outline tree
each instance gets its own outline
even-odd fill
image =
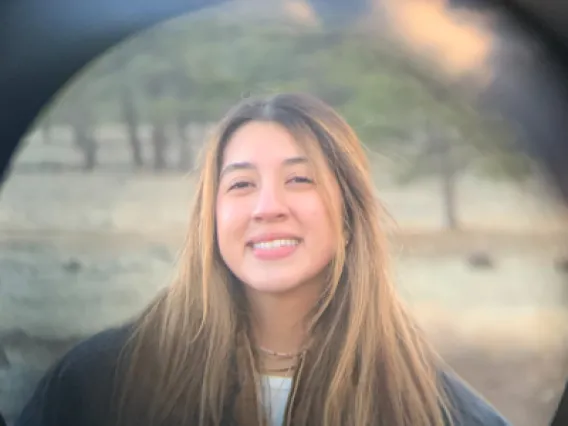
[[[457,231],[460,227],[457,203],[457,188],[460,177],[467,171],[474,171],[493,178],[523,181],[531,175],[532,167],[529,158],[515,150],[513,136],[504,125],[494,117],[478,114],[468,117],[466,112],[461,108],[461,116],[448,123],[442,123],[430,117],[416,131],[415,137],[403,147],[405,164],[399,171],[397,179],[400,184],[408,184],[420,179],[436,177],[439,181],[444,214],[444,228]]]
[[[151,143],[153,154],[153,167],[155,171],[161,171],[168,168],[167,154],[169,145],[168,140],[168,123],[172,115],[171,106],[171,94],[172,86],[167,77],[173,67],[163,50],[162,41],[152,30],[136,40],[137,53],[130,62],[130,69],[137,69],[137,74],[135,80],[141,88],[146,109],[146,116],[152,125],[151,136]]]
[[[365,144],[388,155],[402,156],[409,165],[399,179],[408,182],[427,175],[439,177],[446,206],[447,227],[459,227],[456,203],[457,182],[461,173],[479,165],[482,151],[491,154],[491,162],[485,157],[483,164],[496,163],[506,168],[515,163],[521,172],[524,162],[507,150],[505,138],[488,130],[487,123],[456,88],[434,78],[429,70],[397,53],[398,48],[390,39],[378,40],[375,33],[372,39],[347,27],[332,24],[333,30],[306,27],[282,20],[250,24],[245,20],[202,20],[184,18],[148,32],[121,46],[98,65],[96,76],[98,92],[90,95],[92,121],[108,120],[110,108],[120,114],[127,127],[133,162],[138,167],[143,164],[142,145],[137,130],[141,121],[151,122],[154,169],[166,169],[173,127],[177,146],[177,168],[187,170],[192,162],[190,140],[187,129],[194,125],[215,121],[242,96],[285,91],[308,91],[322,98],[340,111],[353,126]]]
[[[128,140],[131,151],[133,168],[139,169],[143,167],[145,162],[144,162],[142,145],[139,133],[140,121],[132,88],[129,83],[128,78],[128,74],[124,74],[121,84],[118,85],[117,95],[121,113],[121,118],[125,125]]]
[[[129,65],[132,55],[137,53],[134,49],[129,49],[130,45],[120,48],[112,55],[108,58],[108,62],[110,62],[111,72],[115,81],[112,85],[116,90],[114,91],[120,111],[120,116],[124,124],[131,153],[132,164],[135,169],[139,169],[144,167],[144,162],[142,144],[139,133],[140,127],[140,116],[137,106],[137,100],[134,95],[134,91],[132,83],[136,81],[135,71]]]
[[[79,150],[83,156],[83,170],[88,171],[94,170],[98,164],[98,145],[94,132],[96,124],[96,116],[94,108],[97,101],[96,96],[97,82],[96,78],[91,80],[91,85],[80,84],[76,84],[79,79],[83,74],[81,74],[71,81],[57,98],[54,107],[50,112],[54,119],[61,123],[70,126],[72,139],[74,144]]]
[[[515,148],[513,132],[495,111],[481,110],[475,96],[475,85],[467,77],[451,83],[442,79],[423,63],[412,62],[411,58],[401,56],[397,48],[379,54],[383,67],[390,68],[390,75],[406,75],[409,83],[419,85],[404,95],[405,101],[412,101],[404,106],[406,123],[403,127],[389,116],[389,126],[384,126],[391,140],[390,144],[382,144],[381,149],[390,149],[404,158],[404,167],[399,168],[397,179],[401,184],[407,184],[421,178],[436,177],[439,181],[444,214],[444,227],[454,231],[460,227],[457,203],[457,187],[460,176],[467,171],[476,171],[493,178],[522,181],[531,176],[532,165],[528,157],[518,152]]]

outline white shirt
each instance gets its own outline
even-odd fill
[[[290,392],[292,385],[292,378],[288,377],[266,376],[262,376],[263,398],[263,402],[267,415],[270,420],[271,426],[282,426],[284,421],[285,413]]]

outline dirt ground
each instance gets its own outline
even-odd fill
[[[557,405],[563,389],[566,372],[565,354],[560,353],[516,351],[509,349],[498,354],[484,352],[472,347],[458,349],[454,348],[443,354],[446,361],[456,371],[494,406],[515,426],[544,426],[549,424]]]
[[[467,315],[450,317],[437,308],[417,306],[415,313],[426,333],[443,360],[515,426],[544,426],[549,425],[568,379],[568,340],[566,312],[541,312],[537,314],[510,318],[489,317],[481,318],[476,315],[468,319]]]
[[[557,259],[564,259],[568,254],[568,222],[567,225],[554,229],[537,232],[533,231],[526,231],[522,232],[516,231],[496,230],[488,227],[484,229],[466,229],[458,231],[439,231],[409,230],[403,229],[397,232],[393,232],[391,237],[392,243],[395,247],[400,247],[401,251],[406,255],[432,256],[437,257],[451,255],[466,255],[478,251],[483,251],[493,254],[511,253],[517,256],[522,255],[529,255],[550,256]]]

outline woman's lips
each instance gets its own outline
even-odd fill
[[[261,260],[277,260],[285,258],[293,254],[297,249],[302,240],[294,238],[278,238],[280,239],[265,240],[249,244],[254,255],[256,257]]]

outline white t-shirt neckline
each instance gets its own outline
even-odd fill
[[[263,400],[263,404],[267,413],[271,426],[282,426],[284,421],[285,413],[290,392],[292,385],[292,378],[288,377],[268,376],[262,376]]]

